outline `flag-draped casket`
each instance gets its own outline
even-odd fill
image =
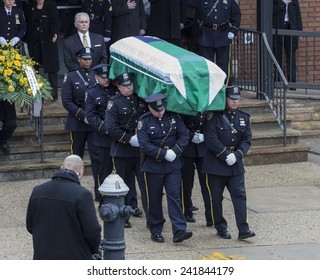
[[[112,79],[124,72],[135,72],[135,91],[140,97],[144,98],[154,93],[164,93],[167,97],[167,102],[166,106],[167,110],[184,114],[194,115],[198,112],[202,112],[206,110],[223,110],[225,106],[225,88],[224,83],[226,75],[216,64],[196,54],[155,37],[141,36],[123,38],[110,46],[110,78]]]

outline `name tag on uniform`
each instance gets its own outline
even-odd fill
[[[245,120],[242,118],[240,118],[240,126],[246,126]]]
[[[101,47],[101,44],[97,44],[99,45],[94,45],[94,47]]]

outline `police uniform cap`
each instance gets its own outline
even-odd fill
[[[164,94],[160,93],[155,93],[145,98],[145,102],[147,102],[150,106],[153,109],[160,112],[161,111],[165,109],[165,107],[163,101],[166,97]]]
[[[133,83],[134,79],[134,73],[132,72],[125,72],[121,74],[116,77],[115,77],[114,81],[119,84],[125,86],[127,86]]]
[[[226,89],[226,95],[228,98],[235,99],[240,99],[240,95],[241,89],[239,86],[233,85],[235,86],[228,86]]]
[[[92,53],[95,51],[91,48],[87,47],[85,48],[83,48],[77,51],[76,54],[77,56],[85,59],[89,59],[92,58]]]
[[[99,64],[95,66],[91,69],[96,72],[95,73],[95,74],[100,77],[104,78],[108,78],[109,69],[109,65],[105,64]]]

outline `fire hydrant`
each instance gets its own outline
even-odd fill
[[[101,246],[103,253],[103,260],[125,260],[125,251],[126,247],[124,237],[124,223],[133,211],[131,207],[124,205],[125,197],[129,190],[122,178],[113,171],[104,181],[102,185],[99,187],[99,191],[103,196],[103,201],[99,211],[100,218],[104,221],[103,229],[104,233],[103,232],[104,237]]]

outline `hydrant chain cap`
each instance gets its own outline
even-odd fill
[[[118,196],[125,195],[128,193],[129,189],[125,183],[124,182],[122,178],[113,171],[104,181],[98,189],[101,194],[107,196]]]

